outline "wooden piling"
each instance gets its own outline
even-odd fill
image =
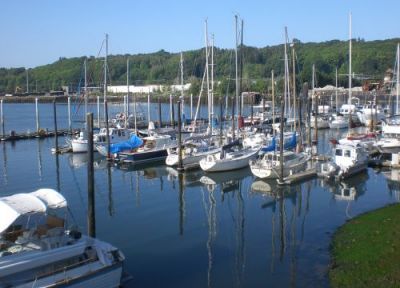
[[[53,103],[53,110],[54,122],[54,126],[55,142],[55,153],[58,153],[58,140],[57,123],[57,115],[56,104],[56,100],[54,100]]]
[[[3,106],[3,99],[1,99],[0,102],[0,122],[1,120],[2,137],[4,137],[5,133],[5,125],[4,121]]]
[[[94,155],[93,144],[93,113],[87,113],[86,118],[88,138],[88,167],[87,165],[88,171],[88,216],[88,235],[91,237],[96,237],[95,213],[95,209],[94,178],[94,168],[93,164],[94,160],[93,153]]]
[[[40,126],[39,119],[39,115],[38,102],[38,98],[35,98],[35,104],[36,120],[36,132],[39,133]]]
[[[161,99],[162,98],[158,97],[158,110],[159,116],[158,114],[159,118],[159,126],[161,129],[162,125],[162,115],[161,111],[162,113],[161,106]]]

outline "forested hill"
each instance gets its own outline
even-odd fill
[[[180,53],[170,53],[162,50],[155,53],[131,55],[112,55],[108,57],[109,85],[126,85],[126,64],[128,57],[130,62],[130,83],[135,85],[156,84],[178,84],[180,69]],[[339,78],[339,84],[346,85],[347,78],[344,74],[348,73],[348,42],[336,40],[319,43],[302,43],[298,40],[294,40],[295,45],[297,82],[310,81],[311,77],[312,65],[315,64],[317,75],[317,85],[322,86],[335,83],[335,69],[338,68]],[[283,45],[256,48],[245,46],[239,51],[239,55],[243,55],[242,90],[248,89],[262,91],[266,91],[273,69],[277,78],[282,77],[284,67],[283,63],[284,53]],[[384,74],[387,69],[393,68],[395,61],[396,46],[400,38],[387,40],[369,41],[354,39],[353,43],[352,64],[356,79],[368,78],[373,79],[383,79]],[[83,65],[85,57],[78,58],[61,58],[54,63],[29,69],[29,91],[44,91],[57,90],[64,86],[68,85],[74,90],[83,85]],[[228,89],[232,90],[234,86],[233,80],[235,73],[234,51],[230,49],[224,49],[214,48],[215,79],[223,85],[218,85],[217,92],[224,93]],[[194,90],[198,89],[203,73],[205,65],[205,49],[183,52],[185,82],[191,82]],[[0,68],[0,93],[26,92],[26,72],[24,68]],[[88,78],[90,86],[100,86],[103,78],[103,59],[92,57],[88,57]],[[288,53],[291,59],[291,49]]]

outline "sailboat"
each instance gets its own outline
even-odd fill
[[[261,146],[250,147],[244,148],[243,147],[239,140],[235,140],[230,143],[223,146],[220,153],[209,155],[205,158],[200,161],[200,166],[202,170],[209,172],[226,171],[238,169],[248,166],[250,160],[254,159],[257,155],[259,150],[260,150]],[[239,89],[237,57],[238,38],[237,27],[237,22],[238,18],[235,15],[236,25],[236,45],[235,49],[236,85],[236,104],[240,103],[239,102]],[[238,113],[237,117],[239,120],[241,116],[240,114],[238,104],[236,110]],[[237,125],[236,135],[239,136],[239,125]],[[234,115],[231,116],[234,118]],[[234,129],[231,130],[234,132]],[[233,109],[234,112],[234,106]]]

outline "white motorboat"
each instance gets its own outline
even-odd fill
[[[247,148],[243,148],[233,149],[235,146],[238,147],[238,140],[234,143],[223,146],[221,152],[219,153],[209,155],[201,160],[200,161],[200,165],[201,169],[207,172],[229,171],[238,169],[243,168],[249,165],[249,160],[250,160],[256,157],[261,147]]]
[[[80,132],[78,137],[70,140],[73,153],[80,153],[87,152],[87,147],[88,143],[87,136],[84,132]],[[128,140],[130,137],[130,131],[124,128],[109,128],[109,132],[110,144]],[[93,140],[94,144],[106,144],[107,140],[107,128],[101,128],[99,132],[93,135]]]
[[[398,118],[394,117],[395,118],[390,118],[383,121],[382,122],[382,136],[383,136],[378,142],[377,140],[376,146],[381,153],[391,154],[400,152],[400,122]]]
[[[120,287],[123,270],[124,256],[120,250],[107,243],[91,237],[82,235],[79,231],[65,230],[65,219],[57,217],[55,211],[60,209],[65,210],[67,205],[65,198],[55,190],[49,189],[40,189],[31,193],[22,193],[0,198],[0,287]]]
[[[376,126],[376,124],[381,123],[381,121],[385,119],[385,115],[382,108],[378,105],[373,104],[369,103],[370,104],[365,105],[358,111],[357,112],[358,117],[361,123],[366,126],[370,126],[373,122]]]
[[[365,149],[359,144],[338,144],[334,149],[334,153],[332,161],[326,162],[318,165],[317,172],[319,176],[330,179],[330,178],[343,179],[349,177],[366,169],[368,162],[368,155]]]
[[[280,153],[273,151],[266,153],[262,155],[257,159],[250,162],[250,168],[253,174],[257,177],[262,179],[269,178],[279,178],[281,172],[280,165]],[[297,153],[290,151],[284,151],[283,156],[283,161],[284,165],[283,170],[283,177],[287,177],[289,175],[297,173],[301,171],[305,170],[308,161],[311,157],[306,153]]]

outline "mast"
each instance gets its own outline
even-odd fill
[[[239,88],[238,69],[238,50],[237,52],[238,46],[238,15],[235,15],[235,74],[236,96],[235,102],[237,111],[238,113],[236,114],[239,114],[240,109],[239,108]],[[237,129],[237,133],[239,136],[239,124],[238,122]],[[238,120],[239,122],[239,118],[238,116]],[[234,117],[234,115],[231,116]]]
[[[180,101],[182,115],[184,115],[184,87],[183,70],[183,65],[184,61],[183,58],[183,54],[181,51],[180,56],[180,71],[181,93],[181,103]],[[178,112],[179,116],[180,118],[181,116]],[[185,123],[182,124],[185,125]]]
[[[104,96],[104,118],[106,115],[106,110],[107,92],[107,66],[108,48],[108,35],[106,32],[105,37],[106,51],[105,55],[104,70],[104,92],[103,90]]]
[[[211,122],[211,102],[210,95],[209,76],[209,53],[208,49],[209,44],[208,39],[208,24],[206,19],[205,21],[205,43],[206,61],[206,76],[207,94],[208,112],[208,125],[210,128]]]
[[[271,94],[272,92],[272,114],[273,132],[274,137],[275,135],[275,117],[275,97],[274,80],[274,70],[272,70],[271,73],[271,81],[272,89]],[[263,115],[264,115],[265,111],[263,111]],[[265,100],[264,98],[264,102],[265,104]]]
[[[127,93],[126,106],[126,110],[125,121],[129,120],[128,119],[129,113],[129,96],[130,92],[129,89],[130,91],[129,82],[129,67],[130,69],[129,64],[130,64],[129,62],[129,58],[127,58],[127,75],[126,79],[127,87]],[[126,122],[125,125],[126,127]]]
[[[84,63],[84,105],[85,105],[84,109],[85,113],[85,118],[88,112],[88,103],[87,86],[87,58],[85,58]]]
[[[284,66],[285,64],[284,71],[284,76],[285,74],[284,81],[284,92],[285,102],[287,101],[289,96],[288,93],[289,88],[288,81],[289,77],[288,66],[287,45],[287,28],[285,25],[285,34],[284,53]],[[284,108],[285,109],[284,113],[287,118],[289,118],[287,107],[288,106],[287,103],[285,103]]]
[[[212,34],[211,45],[211,134],[212,136],[213,128],[214,108],[214,34]]]
[[[348,78],[349,84],[349,95],[348,104],[351,104],[352,92],[351,88],[352,86],[352,47],[352,15],[350,12],[349,17],[349,74]],[[351,113],[351,108],[350,111]]]
[[[396,114],[400,113],[399,112],[399,106],[398,101],[399,103],[400,85],[400,67],[399,69],[400,63],[400,44],[398,44],[397,47],[397,60],[396,83]]]
[[[338,111],[338,90],[337,92],[338,86],[338,71],[336,66],[335,73],[335,88],[336,86],[335,93],[335,97],[336,107],[336,111]]]
[[[294,41],[292,44],[292,62],[293,76],[292,80],[293,92],[293,110],[294,126],[294,130],[296,133],[296,121],[297,123],[296,116],[296,86],[295,82],[296,77],[295,70],[295,52]]]
[[[244,51],[243,46],[243,35],[244,25],[244,21],[242,18],[241,25],[241,30],[240,35],[241,39],[240,50],[240,59],[239,72],[240,70],[239,79],[239,92],[241,100],[240,102],[240,106],[239,115],[242,116],[243,114],[243,107],[244,103],[243,94],[241,93],[243,78],[243,55]]]

